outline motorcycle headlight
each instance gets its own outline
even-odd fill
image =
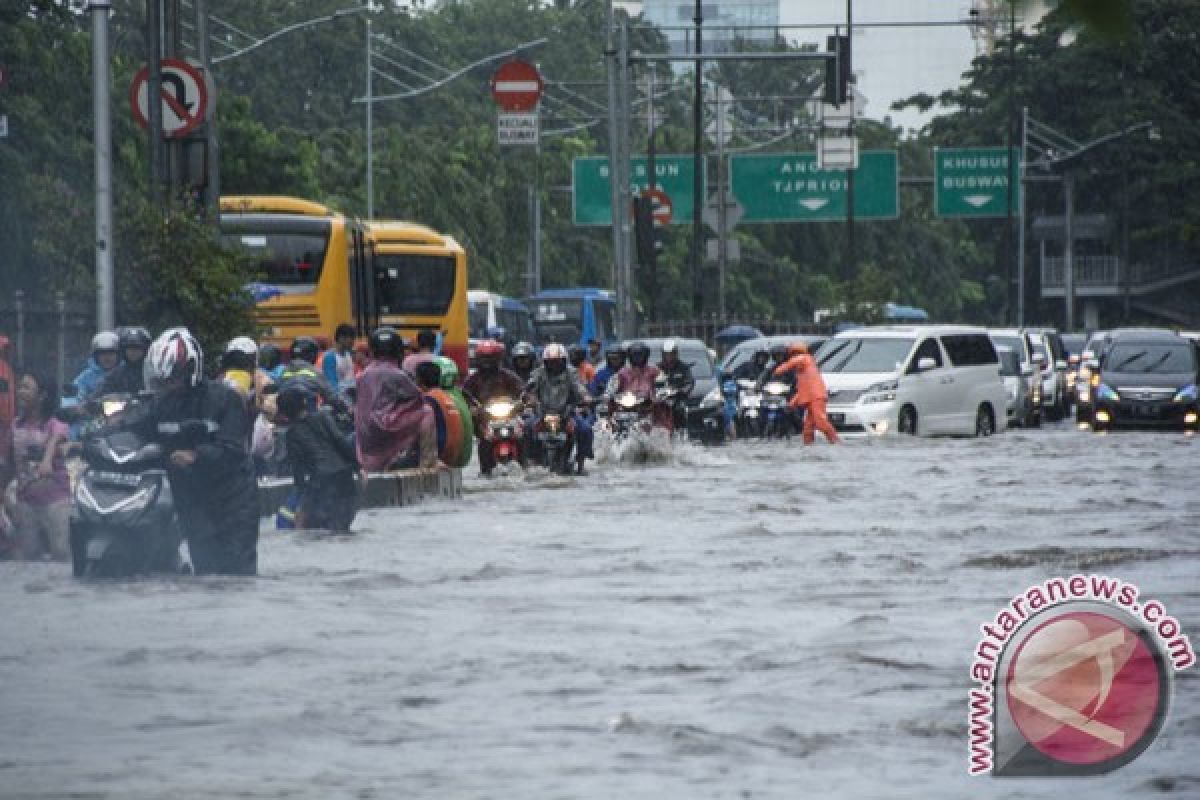
[[[860,403],[867,404],[890,402],[895,400],[898,387],[898,381],[894,380],[877,383],[868,387],[860,398]]]
[[[786,394],[789,390],[788,384],[778,381],[771,381],[764,385],[763,390],[767,393],[775,395],[781,395]]]
[[[508,400],[497,400],[489,404],[486,408],[486,413],[490,416],[496,418],[504,418],[509,416],[513,411],[516,404]]]
[[[1197,385],[1191,384],[1178,391],[1172,400],[1177,403],[1181,403],[1196,402],[1198,395]]]
[[[102,413],[105,418],[110,418],[124,410],[126,406],[126,401],[122,400],[104,400],[101,405],[101,409]]]
[[[705,410],[711,410],[720,407],[725,402],[722,393],[715,388],[705,395],[700,404],[701,408]]]
[[[615,398],[617,404],[623,408],[627,409],[634,408],[638,403],[638,398],[633,392],[624,392]]]
[[[1096,399],[1103,401],[1119,401],[1120,397],[1117,391],[1103,383],[1098,383],[1096,387]]]

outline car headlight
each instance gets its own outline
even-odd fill
[[[1196,402],[1198,395],[1197,385],[1191,384],[1178,391],[1172,400],[1177,403],[1181,403]]]
[[[719,407],[724,404],[724,397],[719,389],[715,388],[704,396],[699,406],[705,410],[711,410]]]
[[[1096,399],[1102,401],[1119,401],[1120,397],[1116,390],[1102,383],[1098,383],[1096,387]]]
[[[868,387],[860,398],[860,403],[865,404],[869,404],[891,402],[896,399],[896,392],[898,388],[898,381],[893,380],[874,384]]]

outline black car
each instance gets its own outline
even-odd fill
[[[672,338],[678,344],[680,361],[691,367],[695,385],[687,400],[687,425],[689,438],[712,443],[723,441],[725,436],[724,415],[724,399],[720,392],[712,358],[704,342],[698,339],[667,337],[640,340],[650,348],[649,363],[657,365],[662,359],[662,344]]]
[[[1195,350],[1189,341],[1171,331],[1113,331],[1101,360],[1093,364],[1098,376],[1094,381],[1092,427],[1097,430],[1121,427],[1168,428],[1196,430],[1200,412],[1197,393],[1197,358]]]

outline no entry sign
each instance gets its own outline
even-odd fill
[[[666,193],[659,189],[643,191],[643,196],[648,198],[653,202],[652,210],[652,214],[655,224],[659,226],[669,225],[671,223],[673,214],[673,207],[670,198]]]
[[[536,67],[526,61],[514,60],[499,66],[491,80],[491,89],[494,100],[503,111],[521,111],[526,112],[535,110],[540,99],[544,86],[541,76]]]

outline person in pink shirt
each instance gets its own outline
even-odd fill
[[[70,482],[61,450],[69,435],[69,427],[54,416],[58,409],[58,394],[49,380],[30,372],[24,372],[18,381],[16,393],[18,411],[12,427],[12,462],[15,466],[17,502],[14,517],[17,555],[29,559],[41,558],[44,554],[61,561],[69,560]]]

